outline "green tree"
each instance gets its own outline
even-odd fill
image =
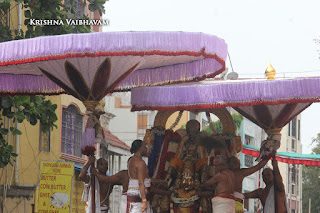
[[[62,0],[0,0],[0,42],[9,41],[15,39],[21,39],[49,35],[56,35],[72,33],[85,33],[90,32],[90,26],[79,25],[73,26],[66,25],[46,26],[30,26],[30,19],[49,19],[60,20],[80,18],[83,19],[88,19],[88,16],[79,17],[75,12],[72,7],[70,8],[62,3]],[[4,118],[9,119],[15,124],[27,120],[30,124],[35,125],[40,121],[42,131],[52,130],[57,125],[53,124],[57,121],[57,117],[55,113],[57,106],[50,101],[41,96],[0,96],[0,168],[3,168],[7,165],[12,163],[17,155],[13,151],[13,146],[8,144],[6,140],[7,136],[11,133],[13,135],[20,135],[23,133],[15,127],[5,128],[4,122]],[[17,7],[19,3],[23,3],[25,19],[24,24],[28,26],[26,32],[16,30],[12,31],[8,26],[7,17],[11,9]],[[105,11],[103,6],[106,0],[90,0],[89,9],[93,12],[97,9],[101,16]],[[71,6],[74,6],[73,0],[64,0],[71,4]],[[15,6],[11,6],[12,1],[16,3]]]
[[[2,42],[12,40],[12,36],[10,28],[7,24],[8,20],[7,18],[7,14],[10,9],[10,4],[11,0],[0,0],[0,42]]]
[[[0,157],[1,155],[0,164],[0,168],[4,168],[8,164],[12,164],[12,162],[17,155],[18,154],[13,153],[13,146],[8,144],[6,140],[6,136],[10,133],[13,135],[20,135],[23,133],[13,125],[13,127],[5,127],[5,121],[3,118],[10,120],[12,124],[21,123],[26,120],[31,124],[35,125],[40,121],[41,130],[45,132],[46,131],[51,130],[56,127],[55,122],[57,121],[57,117],[55,113],[57,106],[56,104],[52,104],[51,101],[47,100],[42,96],[0,96],[0,110],[1,114],[0,121]]]
[[[240,129],[241,123],[243,119],[243,116],[240,114],[232,113],[231,115],[235,123],[236,129],[236,130]],[[215,130],[218,134],[222,134],[223,129],[222,124],[219,119],[218,121],[212,122],[213,126]],[[210,134],[213,134],[213,132],[209,124],[204,130],[206,132]]]
[[[43,26],[34,26],[30,25],[30,19],[56,20],[77,19],[82,19],[87,20],[90,18],[86,15],[80,14],[76,14],[74,0],[64,0],[72,6],[71,8],[66,5],[62,3],[62,0],[0,0],[0,42],[8,41],[13,39],[17,39],[30,38],[47,35],[56,35],[74,33],[90,33],[90,26],[86,25],[71,25],[63,24],[65,25]],[[27,27],[27,31],[25,32],[16,30],[12,31],[7,25],[6,20],[6,16],[10,11],[12,9],[18,6],[19,3],[23,3],[25,20],[24,23]],[[101,16],[105,13],[104,3],[105,5],[106,0],[88,0],[89,4],[89,10],[93,12],[98,10]],[[11,2],[15,2],[16,6],[10,7]],[[86,4],[87,0],[84,0],[85,5]]]
[[[46,35],[56,35],[74,33],[86,33],[90,32],[90,26],[86,25],[66,25],[68,24],[61,25],[57,25],[49,26],[51,25],[39,26],[34,26],[30,25],[30,19],[57,20],[75,19],[77,18],[89,20],[88,16],[76,14],[74,7],[75,6],[72,0],[65,0],[73,6],[70,9],[66,4],[62,4],[62,0],[45,0],[47,1],[42,0],[38,1],[26,0],[24,2],[24,8],[26,8],[24,14],[26,18],[24,22],[28,29],[25,33],[25,37],[29,38]]]
[[[302,194],[303,204],[302,202],[303,207],[302,208],[304,213],[308,213],[309,207],[309,198],[311,198],[311,212],[320,212],[320,168],[318,167],[309,167],[303,166],[302,175]],[[316,138],[312,139],[312,144],[315,144],[315,146],[312,150],[311,154],[315,154],[320,155],[320,133],[318,133]]]

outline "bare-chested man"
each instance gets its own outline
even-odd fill
[[[261,161],[256,165],[250,168],[244,168],[240,169],[240,162],[238,158],[233,156],[229,159],[228,160],[228,169],[232,171],[234,174],[235,178],[235,182],[234,193],[236,204],[236,213],[243,213],[243,202],[244,196],[242,193],[242,183],[244,178],[252,174],[260,169],[265,166],[268,161],[267,159]]]
[[[212,208],[213,212],[235,213],[235,202],[233,194],[234,190],[235,178],[233,172],[229,170],[227,170],[227,165],[226,158],[223,156],[216,156],[214,160],[214,163],[215,169],[218,173],[211,178],[202,185],[201,188],[204,189],[209,188],[207,187],[215,186],[215,194],[213,198],[212,199]]]
[[[122,213],[126,213],[127,199],[127,193],[129,181],[128,170],[123,170],[111,176],[104,175],[99,173],[95,171],[91,171],[92,174],[96,175],[99,180],[100,181],[104,182],[108,182],[114,185],[122,185],[123,189],[121,199],[121,205],[120,212]]]
[[[96,201],[96,208],[100,209],[102,213],[110,211],[109,210],[109,196],[111,193],[113,188],[113,184],[109,182],[101,181],[96,178],[96,182],[98,182],[99,183],[94,185],[96,185],[96,191],[100,193],[99,194],[100,200],[98,204]],[[91,189],[91,181],[90,175],[87,174],[87,171],[90,165],[92,165],[95,161],[95,157],[91,156],[88,161],[85,165],[81,170],[79,177],[80,179],[86,183],[86,187],[88,187]],[[103,174],[105,175],[108,169],[108,163],[104,158],[103,160],[102,158],[97,161],[97,165],[98,173]],[[86,207],[86,213],[91,212],[91,191],[90,189],[89,192]]]
[[[127,193],[129,181],[128,170],[124,170],[120,171],[114,175],[110,176],[104,175],[99,173],[95,170],[92,171],[92,168],[91,170],[91,174],[96,175],[96,177],[100,180],[98,181],[106,182],[110,183],[114,185],[122,185],[123,189],[121,199],[121,205],[120,212],[122,213],[126,213],[127,205]],[[151,186],[150,191],[150,193],[156,194],[167,195],[171,195],[171,191],[167,190],[164,190]],[[150,180],[153,182],[153,181],[159,184],[166,184],[167,186],[167,183],[161,180],[154,179]]]
[[[140,140],[135,140],[132,144],[130,151],[134,155],[129,159],[128,164],[128,168],[129,182],[127,194],[127,205],[129,209],[126,211],[129,213],[136,213],[147,212],[147,213],[151,212],[151,207],[148,201],[148,190],[151,186],[151,179],[149,178],[147,165],[146,164],[142,157],[146,155],[147,151],[146,143]]]
[[[265,182],[266,186],[264,189],[260,188],[254,191],[247,193],[244,194],[246,199],[247,198],[259,198],[261,201],[264,208],[264,213],[286,213],[287,211],[285,202],[285,191],[280,172],[279,173],[278,163],[275,157],[275,153],[274,152],[272,162],[273,170],[269,168],[264,169],[263,174],[262,172],[263,181]],[[275,206],[275,200],[276,198],[277,208]],[[274,174],[275,176],[272,175]]]

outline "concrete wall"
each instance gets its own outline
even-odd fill
[[[106,108],[105,106],[106,111],[111,113],[115,115],[115,117],[109,121],[109,130],[121,140],[125,142],[128,146],[131,146],[131,144],[136,138],[137,140],[137,119],[138,115],[135,111],[135,113],[130,112],[131,106],[125,105],[121,105],[123,106],[122,108],[116,107],[115,102],[115,98],[120,97],[122,101],[123,99],[128,98],[128,96],[124,94],[117,93],[117,94],[111,96],[107,96],[105,97],[106,103]]]
[[[251,145],[256,147],[260,147],[261,143],[261,141],[265,139],[266,135],[264,131],[258,126],[249,120],[245,118],[244,118],[241,124],[241,126],[239,130],[239,134],[241,137],[242,142],[245,144],[246,142],[246,137],[251,139]],[[243,192],[249,192],[254,190],[258,188],[260,182],[260,187],[264,187],[265,186],[262,181],[262,177],[261,172],[263,171],[258,171],[243,179]],[[249,199],[249,207],[248,211],[250,212],[254,212],[258,205],[258,200],[256,199]],[[242,167],[246,167],[245,164],[245,156],[241,151],[239,157]],[[256,165],[255,158],[253,158],[253,165]],[[262,207],[261,203],[259,207]]]
[[[288,173],[290,167],[291,169],[293,165],[284,163],[279,162],[279,166],[280,172],[282,176],[287,198],[289,200],[298,201],[299,203],[299,212],[302,212],[302,165],[296,165],[296,169],[300,170],[299,171],[298,177],[299,176],[298,184],[295,184],[295,194],[292,194],[290,173]],[[282,134],[281,141],[281,145],[278,151],[281,152],[285,152],[302,153],[302,149],[301,136],[302,132],[300,132],[300,140],[299,141],[298,137],[292,137],[292,122],[290,122],[290,136],[288,133],[289,129],[289,125],[287,125],[282,129],[281,134]],[[300,126],[302,123],[301,114],[297,116],[297,132],[298,130],[298,120],[300,120]],[[292,139],[296,139],[296,149],[292,149]],[[291,205],[288,204],[289,209],[290,211],[288,212],[291,212]],[[301,131],[301,125],[300,127],[300,131]]]

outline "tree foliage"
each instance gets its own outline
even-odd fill
[[[240,129],[241,123],[243,119],[243,116],[240,114],[232,113],[231,115],[233,119],[237,130]],[[223,129],[222,124],[220,120],[216,120],[218,121],[212,122],[215,130],[218,134],[222,134]],[[213,134],[213,132],[209,124],[204,130],[206,132],[210,134]]]
[[[63,4],[61,0],[0,0],[0,42],[8,41],[14,39],[16,40],[26,38],[30,38],[47,35],[56,35],[74,33],[90,33],[90,26],[86,25],[66,25],[68,24],[50,26],[46,25],[40,26],[34,26],[30,25],[30,19],[40,20],[55,20],[78,19],[89,20],[89,16],[84,15],[84,11],[79,11],[80,13],[76,14],[74,0],[65,0],[68,4]],[[18,6],[18,3],[23,3],[25,20],[24,23],[27,27],[26,31],[11,30],[6,21],[6,16],[10,11],[10,9]],[[88,8],[92,12],[97,10],[100,14],[101,17],[105,12],[104,3],[105,5],[106,0],[88,0],[89,4]],[[10,8],[11,2],[15,2],[16,5]],[[86,0],[83,2],[86,3]],[[69,5],[70,3],[71,7]]]
[[[69,6],[62,4],[62,0],[0,0],[0,42],[29,38],[40,36],[65,34],[74,33],[86,33],[90,32],[90,26],[80,25],[70,26],[72,25],[38,26],[30,26],[30,19],[55,20],[78,19],[89,19],[81,10],[80,14],[76,14],[74,0],[64,0],[72,6]],[[0,112],[1,116],[0,121],[0,169],[13,162],[17,155],[13,151],[13,146],[8,144],[6,140],[8,134],[17,135],[23,134],[20,130],[14,127],[6,128],[4,124],[4,118],[9,119],[14,123],[21,123],[26,119],[30,124],[35,125],[39,122],[43,131],[47,131],[57,126],[53,123],[57,122],[57,117],[55,113],[57,106],[50,101],[41,96],[0,96]],[[8,15],[11,9],[16,8],[19,3],[23,3],[25,20],[24,23],[27,27],[26,31],[11,30],[8,24]],[[105,11],[103,6],[106,0],[89,0],[89,10],[93,12],[97,9],[101,16]],[[86,5],[86,0],[83,1]]]
[[[309,207],[309,198],[311,198],[311,212],[320,212],[320,168],[318,167],[309,167],[303,166],[302,175],[302,188],[303,208],[303,212],[308,213]],[[312,144],[315,144],[315,146],[312,150],[311,154],[315,154],[320,155],[320,133],[318,133],[316,138],[313,139]]]
[[[57,117],[55,113],[57,106],[56,104],[52,104],[51,101],[47,100],[42,96],[0,96],[0,110],[1,114],[0,121],[0,154],[1,158],[0,163],[0,168],[4,167],[8,164],[12,164],[12,162],[17,155],[18,154],[13,153],[13,146],[8,144],[6,137],[10,133],[13,135],[20,135],[23,133],[13,125],[12,127],[5,126],[5,118],[13,123],[21,123],[26,120],[32,125],[36,125],[39,121],[42,132],[48,131],[53,129],[53,127],[58,127],[54,124],[57,120]]]
[[[28,28],[25,34],[25,38],[29,38],[46,35],[56,35],[74,33],[86,33],[90,32],[90,26],[84,25],[66,25],[68,24],[61,25],[57,25],[49,26],[51,25],[39,26],[34,26],[30,25],[30,19],[34,19],[36,20],[40,19],[47,20],[59,20],[74,19],[79,18],[89,20],[88,16],[83,15],[83,11],[80,11],[80,14],[76,14],[74,2],[71,0],[65,0],[71,4],[71,8],[64,4],[62,4],[62,0],[45,0],[39,1],[25,0],[24,8],[26,8],[24,14],[26,19],[25,19],[24,23]]]
[[[88,6],[90,11],[97,11],[95,10],[99,11],[100,16],[103,16],[101,15],[105,13],[104,3],[105,5],[106,0],[88,0],[88,2],[90,2],[89,6]]]

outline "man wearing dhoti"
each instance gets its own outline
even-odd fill
[[[140,140],[135,140],[132,144],[130,151],[134,155],[129,159],[128,164],[128,170],[129,182],[127,194],[127,213],[142,213],[144,212],[151,213],[152,211],[148,198],[148,192],[151,186],[151,179],[149,178],[147,165],[146,164],[142,157],[146,155],[147,151],[146,143]]]
[[[95,161],[95,157],[91,156],[86,164],[82,169],[79,176],[80,179],[85,182],[84,193],[83,191],[82,200],[87,202],[86,203],[86,213],[91,213],[92,211],[92,196],[91,198],[93,188],[94,188],[95,192],[95,197],[96,213],[108,213],[109,211],[109,196],[111,193],[113,188],[113,184],[109,182],[100,181],[95,175],[95,187],[92,187],[91,178],[91,177],[87,172],[88,169],[90,165],[92,165]],[[104,159],[100,158],[97,162],[97,165],[98,173],[102,175],[105,175],[108,169],[108,162]],[[91,172],[97,174],[95,168],[91,168]]]
[[[280,172],[279,173],[278,163],[275,156],[275,151],[273,154],[273,158],[272,162],[273,170],[269,168],[264,169],[263,174],[262,172],[263,180],[267,186],[264,189],[260,188],[254,191],[250,192],[244,194],[246,199],[251,198],[259,198],[261,201],[264,209],[263,210],[264,213],[287,213],[286,200],[285,195],[285,191]]]
[[[123,170],[111,176],[104,175],[99,173],[95,170],[90,173],[96,176],[100,182],[110,183],[114,185],[122,185],[123,188],[120,202],[121,204],[120,203],[121,208],[120,209],[120,213],[126,213],[127,199],[127,193],[129,181],[128,170]]]
[[[240,169],[240,160],[236,157],[232,156],[228,161],[228,169],[232,171],[234,173],[235,179],[235,184],[234,193],[236,209],[236,213],[243,213],[243,202],[244,196],[242,193],[242,183],[244,178],[252,174],[260,169],[265,166],[268,161],[268,159],[263,160],[261,161],[256,165],[250,168],[244,168]]]
[[[211,201],[212,201],[212,212],[215,213],[221,213],[219,212],[228,213],[235,213],[235,199],[233,194],[234,190],[235,178],[233,173],[229,170],[227,170],[227,165],[226,158],[223,156],[216,156],[214,162],[215,171],[219,172],[210,179],[204,183],[201,187],[203,189],[210,187],[215,186],[215,194]]]

